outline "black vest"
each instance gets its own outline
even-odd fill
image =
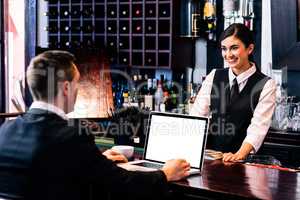
[[[247,129],[252,119],[254,110],[258,102],[262,90],[265,84],[270,79],[258,70],[249,78],[244,88],[239,94],[239,98],[229,104],[230,88],[228,74],[228,69],[220,69],[216,70],[213,82],[213,86],[211,92],[211,102],[210,109],[212,116],[210,123],[209,136],[208,135],[207,147],[213,149],[224,152],[234,152],[238,151],[247,133]]]

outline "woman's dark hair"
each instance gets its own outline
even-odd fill
[[[241,41],[242,41],[246,48],[249,47],[250,44],[254,44],[255,45],[254,37],[252,33],[244,24],[239,23],[236,23],[232,24],[223,31],[220,36],[219,40],[219,44],[221,44],[222,41],[228,37],[233,36],[237,38]],[[253,61],[253,54],[252,54],[250,55],[249,56],[249,60]]]

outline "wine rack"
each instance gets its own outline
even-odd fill
[[[45,14],[48,19],[48,25],[45,29],[48,39],[48,48],[57,49],[69,49],[73,51],[77,49],[96,48],[106,48],[116,52],[111,58],[112,63],[121,66],[127,66],[141,68],[170,68],[171,64],[173,15],[172,10],[172,0],[48,0],[48,10]]]

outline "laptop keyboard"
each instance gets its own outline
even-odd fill
[[[146,162],[143,162],[139,163],[134,164],[140,166],[141,166],[149,168],[153,168],[158,169],[162,168],[164,166],[161,164],[152,163]]]

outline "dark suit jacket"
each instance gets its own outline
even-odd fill
[[[118,167],[99,152],[94,142],[94,138],[76,125],[71,125],[57,115],[40,109],[30,109],[24,116],[20,116],[15,120],[4,123],[0,129],[0,195],[7,194],[24,197],[31,200],[33,199],[46,200],[89,199],[90,185],[97,185],[96,191],[101,194],[101,199],[121,196],[125,198],[145,199],[151,197],[155,198],[160,197],[167,193],[167,188],[166,177],[162,171],[148,173],[144,172],[130,172]]]

